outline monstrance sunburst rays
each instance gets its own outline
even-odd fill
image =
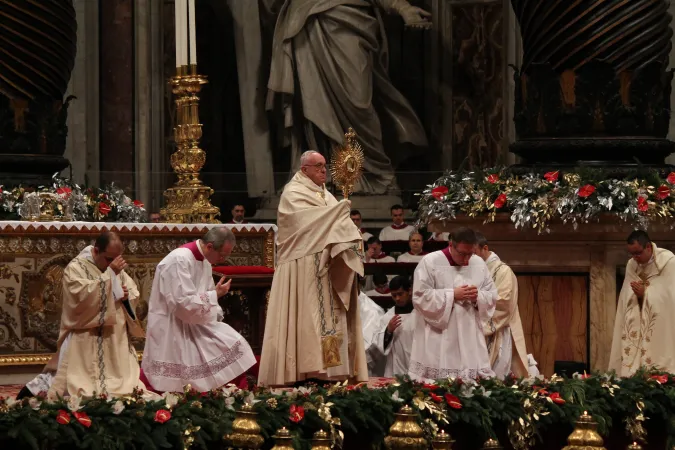
[[[363,149],[357,141],[355,131],[350,127],[345,135],[345,143],[333,149],[331,160],[331,172],[332,178],[336,186],[341,189],[345,200],[352,194],[354,186],[361,176],[364,160],[364,156]]]

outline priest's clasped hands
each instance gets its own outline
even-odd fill
[[[478,293],[478,289],[474,286],[465,285],[454,288],[454,301],[465,305],[468,302],[475,304],[477,301]]]
[[[644,296],[646,287],[644,282],[642,281],[634,281],[630,283],[630,285],[634,293],[638,299],[642,299]]]

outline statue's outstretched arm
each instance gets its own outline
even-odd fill
[[[374,4],[380,7],[389,13],[397,13],[402,17],[406,25],[412,27],[427,28],[431,26],[431,22],[427,19],[432,16],[430,13],[418,7],[412,5],[406,0],[372,0]]]

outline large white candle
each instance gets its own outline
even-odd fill
[[[180,24],[181,20],[180,9],[181,0],[175,0],[175,59],[176,67],[181,67],[180,54],[181,54],[180,47]]]
[[[188,0],[189,20],[189,49],[190,65],[197,65],[196,36],[196,27],[195,4],[195,0]]]
[[[181,24],[180,22],[181,29],[181,65],[187,65],[188,61],[188,29],[187,4],[187,0],[180,0],[181,4]]]

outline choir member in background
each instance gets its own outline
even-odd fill
[[[49,397],[74,395],[89,396],[100,394],[111,396],[129,395],[136,389],[146,390],[140,379],[140,370],[136,353],[130,343],[131,337],[143,337],[144,333],[136,315],[135,308],[140,294],[134,282],[125,272],[128,263],[122,258],[123,244],[118,235],[112,232],[105,232],[98,236],[93,246],[88,246],[68,264],[63,275],[61,328],[57,346],[57,353],[46,369],[56,368],[56,373],[49,389]]]
[[[246,212],[244,206],[240,204],[235,204],[231,211],[232,219],[230,224],[244,224],[248,223],[244,218]]]
[[[675,372],[675,328],[673,324],[675,320],[675,258],[671,251],[658,247],[643,230],[635,230],[627,237],[627,250],[631,257],[627,264],[624,283],[619,294],[609,368],[622,377],[632,376],[640,367],[652,368],[671,373]]]
[[[365,256],[365,263],[392,263],[396,262],[396,260],[382,251],[382,244],[380,240],[376,237],[372,236],[367,242],[367,248]]]
[[[354,223],[359,229],[364,241],[368,241],[373,235],[367,231],[362,227],[362,218],[361,214],[359,210],[353,209],[355,210],[351,210],[350,217]]]
[[[383,359],[387,362],[385,364],[384,377],[390,377],[408,374],[410,355],[416,323],[415,314],[411,298],[411,286],[410,279],[406,276],[397,276],[390,281],[389,288],[395,304],[380,320],[377,331],[374,335],[368,352],[373,360]]]
[[[142,363],[143,373],[153,390],[164,392],[182,392],[184,387],[188,384],[200,392],[206,392],[224,385],[244,373],[257,362],[247,341],[231,327],[222,321],[224,314],[217,300],[229,292],[231,281],[222,277],[216,285],[213,278],[212,264],[222,263],[228,258],[235,244],[235,235],[226,226],[213,227],[201,238],[172,251],[157,265],[148,306],[147,335]]]
[[[498,378],[503,379],[512,372],[518,378],[528,376],[528,361],[524,334],[518,307],[518,283],[515,275],[511,268],[507,265],[489,248],[487,239],[480,233],[476,232],[477,239],[476,254],[482,258],[486,263],[499,294],[494,315],[483,324],[483,330],[486,340],[492,368]]]
[[[417,232],[413,232],[410,236],[409,241],[409,245],[410,251],[406,253],[402,254],[397,258],[397,262],[408,263],[418,263],[427,253],[423,251],[423,237],[421,233]]]
[[[397,204],[391,207],[392,224],[382,229],[378,238],[382,241],[394,241],[398,240],[407,241],[410,235],[414,230],[413,226],[405,223],[404,218],[404,210],[402,206]]]
[[[374,289],[367,291],[366,295],[370,297],[385,296],[390,296],[390,290],[388,285],[389,281],[387,275],[383,272],[378,272],[374,274],[372,278]]]
[[[410,360],[409,375],[415,380],[427,382],[450,377],[471,378],[495,376],[491,366],[486,344],[481,325],[492,317],[499,296],[487,266],[483,260],[474,254],[477,239],[473,229],[459,228],[453,232],[450,244],[446,249],[428,254],[418,264],[414,274],[413,303],[417,314]]]

